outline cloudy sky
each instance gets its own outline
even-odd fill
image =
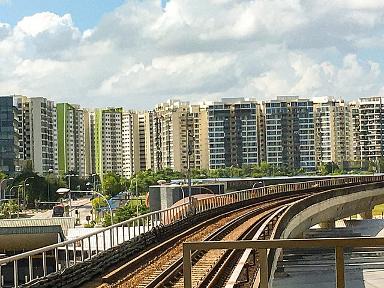
[[[384,1],[380,0],[252,0],[171,0],[164,6],[165,0],[97,0],[0,0],[0,95],[21,94],[29,96],[43,96],[59,102],[72,102],[87,107],[120,106],[137,109],[150,109],[157,103],[171,98],[200,102],[204,100],[215,100],[225,97],[253,97],[261,100],[289,94],[307,97],[330,95],[351,100],[359,97],[384,94]]]

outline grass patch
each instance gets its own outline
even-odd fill
[[[136,198],[129,200],[128,205],[130,207],[136,207],[139,203],[139,205],[144,204],[145,204],[145,198],[141,198],[137,199]]]
[[[376,205],[373,210],[373,215],[376,216],[381,216],[382,214],[383,212],[384,214],[384,204],[379,204],[381,205]]]

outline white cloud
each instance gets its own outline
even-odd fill
[[[382,1],[368,0],[364,1],[352,0],[339,1],[261,0],[256,1],[244,0],[171,0],[163,11],[157,1],[138,1],[130,1],[103,17],[97,26],[82,32],[74,25],[70,14],[59,15],[49,12],[43,12],[25,17],[13,27],[5,23],[0,24],[0,95],[22,93],[33,96],[41,95],[60,101],[74,102],[87,106],[121,105],[132,108],[151,108],[154,104],[167,99],[177,97],[194,101],[217,99],[221,97],[256,97],[260,99],[271,98],[279,94],[295,94],[306,96],[336,95],[349,99],[381,93],[383,80],[382,63],[384,5]]]
[[[9,24],[5,23],[0,23],[0,40],[1,40],[8,36],[11,31],[11,26]]]

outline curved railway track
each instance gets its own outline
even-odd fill
[[[270,230],[274,220],[271,220],[271,224],[264,224],[282,205],[286,205],[309,195],[310,194],[304,194],[299,196],[287,196],[272,200],[265,201],[242,208],[208,220],[153,248],[147,251],[137,258],[123,265],[103,276],[103,284],[95,282],[82,287],[148,287],[183,287],[182,266],[182,243],[186,241],[231,240],[246,239],[251,239],[256,233],[262,234],[259,231],[262,227],[264,232],[268,227]],[[226,251],[218,251],[194,254],[195,266],[194,274],[198,275],[195,280],[196,287],[218,287],[219,280],[228,279],[231,269],[228,267],[233,265],[241,256],[238,252]],[[263,236],[269,234],[263,232]]]

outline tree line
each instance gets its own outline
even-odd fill
[[[379,159],[378,161],[365,163],[364,167],[344,168],[348,166],[331,162],[320,164],[316,172],[306,172],[302,169],[296,169],[286,166],[276,166],[263,162],[258,165],[248,165],[241,167],[232,166],[220,169],[191,169],[190,173],[192,179],[246,177],[294,176],[301,175],[338,175],[348,173],[363,174],[379,172],[384,172],[384,159]],[[30,168],[26,168],[12,180],[6,190],[3,184],[2,192],[14,199],[19,188],[23,192],[21,202],[28,206],[34,206],[36,203],[49,201],[53,202],[58,201],[61,196],[56,193],[57,189],[61,187],[68,187],[68,178],[50,173],[43,175],[39,175],[34,172]],[[115,173],[106,173],[101,184],[93,188],[98,190],[109,198],[123,191],[130,191],[134,196],[136,191],[140,194],[148,192],[149,186],[157,184],[159,180],[164,180],[168,182],[173,179],[185,179],[185,184],[187,181],[187,174],[167,168],[159,171],[148,170],[140,171],[128,179]],[[87,177],[71,177],[71,190],[87,190],[91,188],[86,184],[100,183],[100,178],[94,179],[91,176]],[[11,204],[4,204],[0,205],[0,212],[11,213],[16,209],[12,201]],[[0,171],[0,181],[8,176],[5,173]],[[68,174],[76,174],[74,170]],[[16,188],[10,191],[12,187]]]

